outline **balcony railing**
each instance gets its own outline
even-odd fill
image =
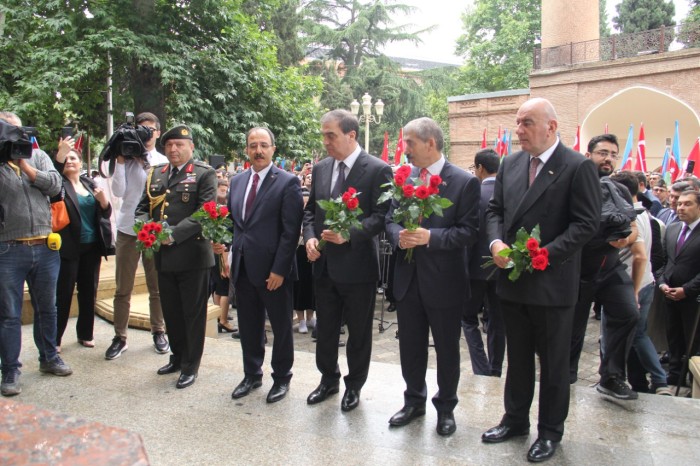
[[[687,22],[672,26],[630,34],[618,34],[596,40],[574,43],[555,47],[534,49],[533,58],[533,68],[537,70],[586,63],[619,59],[666,52],[666,51],[700,47],[700,22]]]

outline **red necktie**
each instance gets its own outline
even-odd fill
[[[424,182],[422,183],[426,184],[428,183],[429,171],[428,172],[427,168],[422,168],[420,172],[420,179]]]
[[[539,158],[537,157],[532,157],[530,161],[529,172],[529,182],[528,187],[532,185],[534,181],[537,174],[537,168],[540,162],[541,162]]]
[[[253,182],[250,190],[247,197],[245,207],[245,217],[246,219],[249,215],[255,199],[256,197],[257,188],[259,180],[259,176],[256,172],[253,177]]]

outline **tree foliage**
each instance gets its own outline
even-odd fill
[[[0,9],[5,15],[4,31],[0,39],[0,107],[16,110],[24,120],[41,128],[41,135],[49,141],[56,139],[49,131],[75,118],[82,128],[99,137],[105,135],[107,80],[110,63],[113,70],[115,122],[119,122],[124,111],[151,111],[159,116],[164,127],[182,121],[193,128],[199,158],[214,153],[228,154],[244,146],[244,131],[255,125],[268,125],[277,136],[278,151],[293,157],[302,156],[318,139],[317,119],[318,110],[312,98],[320,91],[320,80],[302,74],[297,68],[278,67],[275,36],[261,28],[258,18],[245,14],[239,0],[111,0],[5,0]],[[265,0],[257,5],[279,5],[279,0]]]
[[[541,2],[537,0],[476,0],[473,8],[467,10],[462,16],[464,34],[457,40],[457,53],[466,59],[461,78],[466,92],[480,92],[524,88],[528,86],[528,75],[532,68],[533,49],[538,40],[541,27]]]
[[[670,26],[674,25],[675,6],[672,0],[624,0],[616,6],[617,15],[613,19],[614,27],[621,33],[632,33],[656,29],[662,26]]]
[[[599,0],[599,36],[602,38],[609,37],[611,32],[608,23],[607,4],[607,0]]]

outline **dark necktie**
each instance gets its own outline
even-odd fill
[[[256,172],[253,177],[253,182],[250,190],[247,197],[245,207],[245,217],[246,219],[249,215],[255,199],[256,198],[257,188],[259,180],[259,176]]]
[[[533,183],[537,174],[537,170],[538,166],[541,161],[538,157],[532,157],[530,161],[529,172],[529,182],[528,187],[530,187]]]
[[[339,162],[338,167],[338,176],[335,184],[333,187],[331,194],[331,199],[335,199],[341,195],[345,178],[344,169],[345,171],[345,166],[344,162]]]
[[[179,172],[179,170],[177,167],[173,167],[171,170],[170,174],[169,181],[173,179]]]
[[[682,228],[681,233],[678,239],[676,247],[676,255],[680,252],[687,238],[688,234],[690,230],[687,225],[688,224],[684,224]]]

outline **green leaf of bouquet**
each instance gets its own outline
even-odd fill
[[[439,200],[439,204],[442,209],[445,209],[452,206],[454,204],[453,203],[450,199],[444,198],[440,198]]]
[[[531,235],[533,237],[539,242],[540,240],[540,226],[538,223],[533,229]]]
[[[497,253],[498,256],[503,257],[509,257],[510,255],[513,251],[511,248],[507,247]]]
[[[516,242],[522,243],[524,244],[530,236],[524,228],[525,227],[522,227],[517,231],[516,236]]]

